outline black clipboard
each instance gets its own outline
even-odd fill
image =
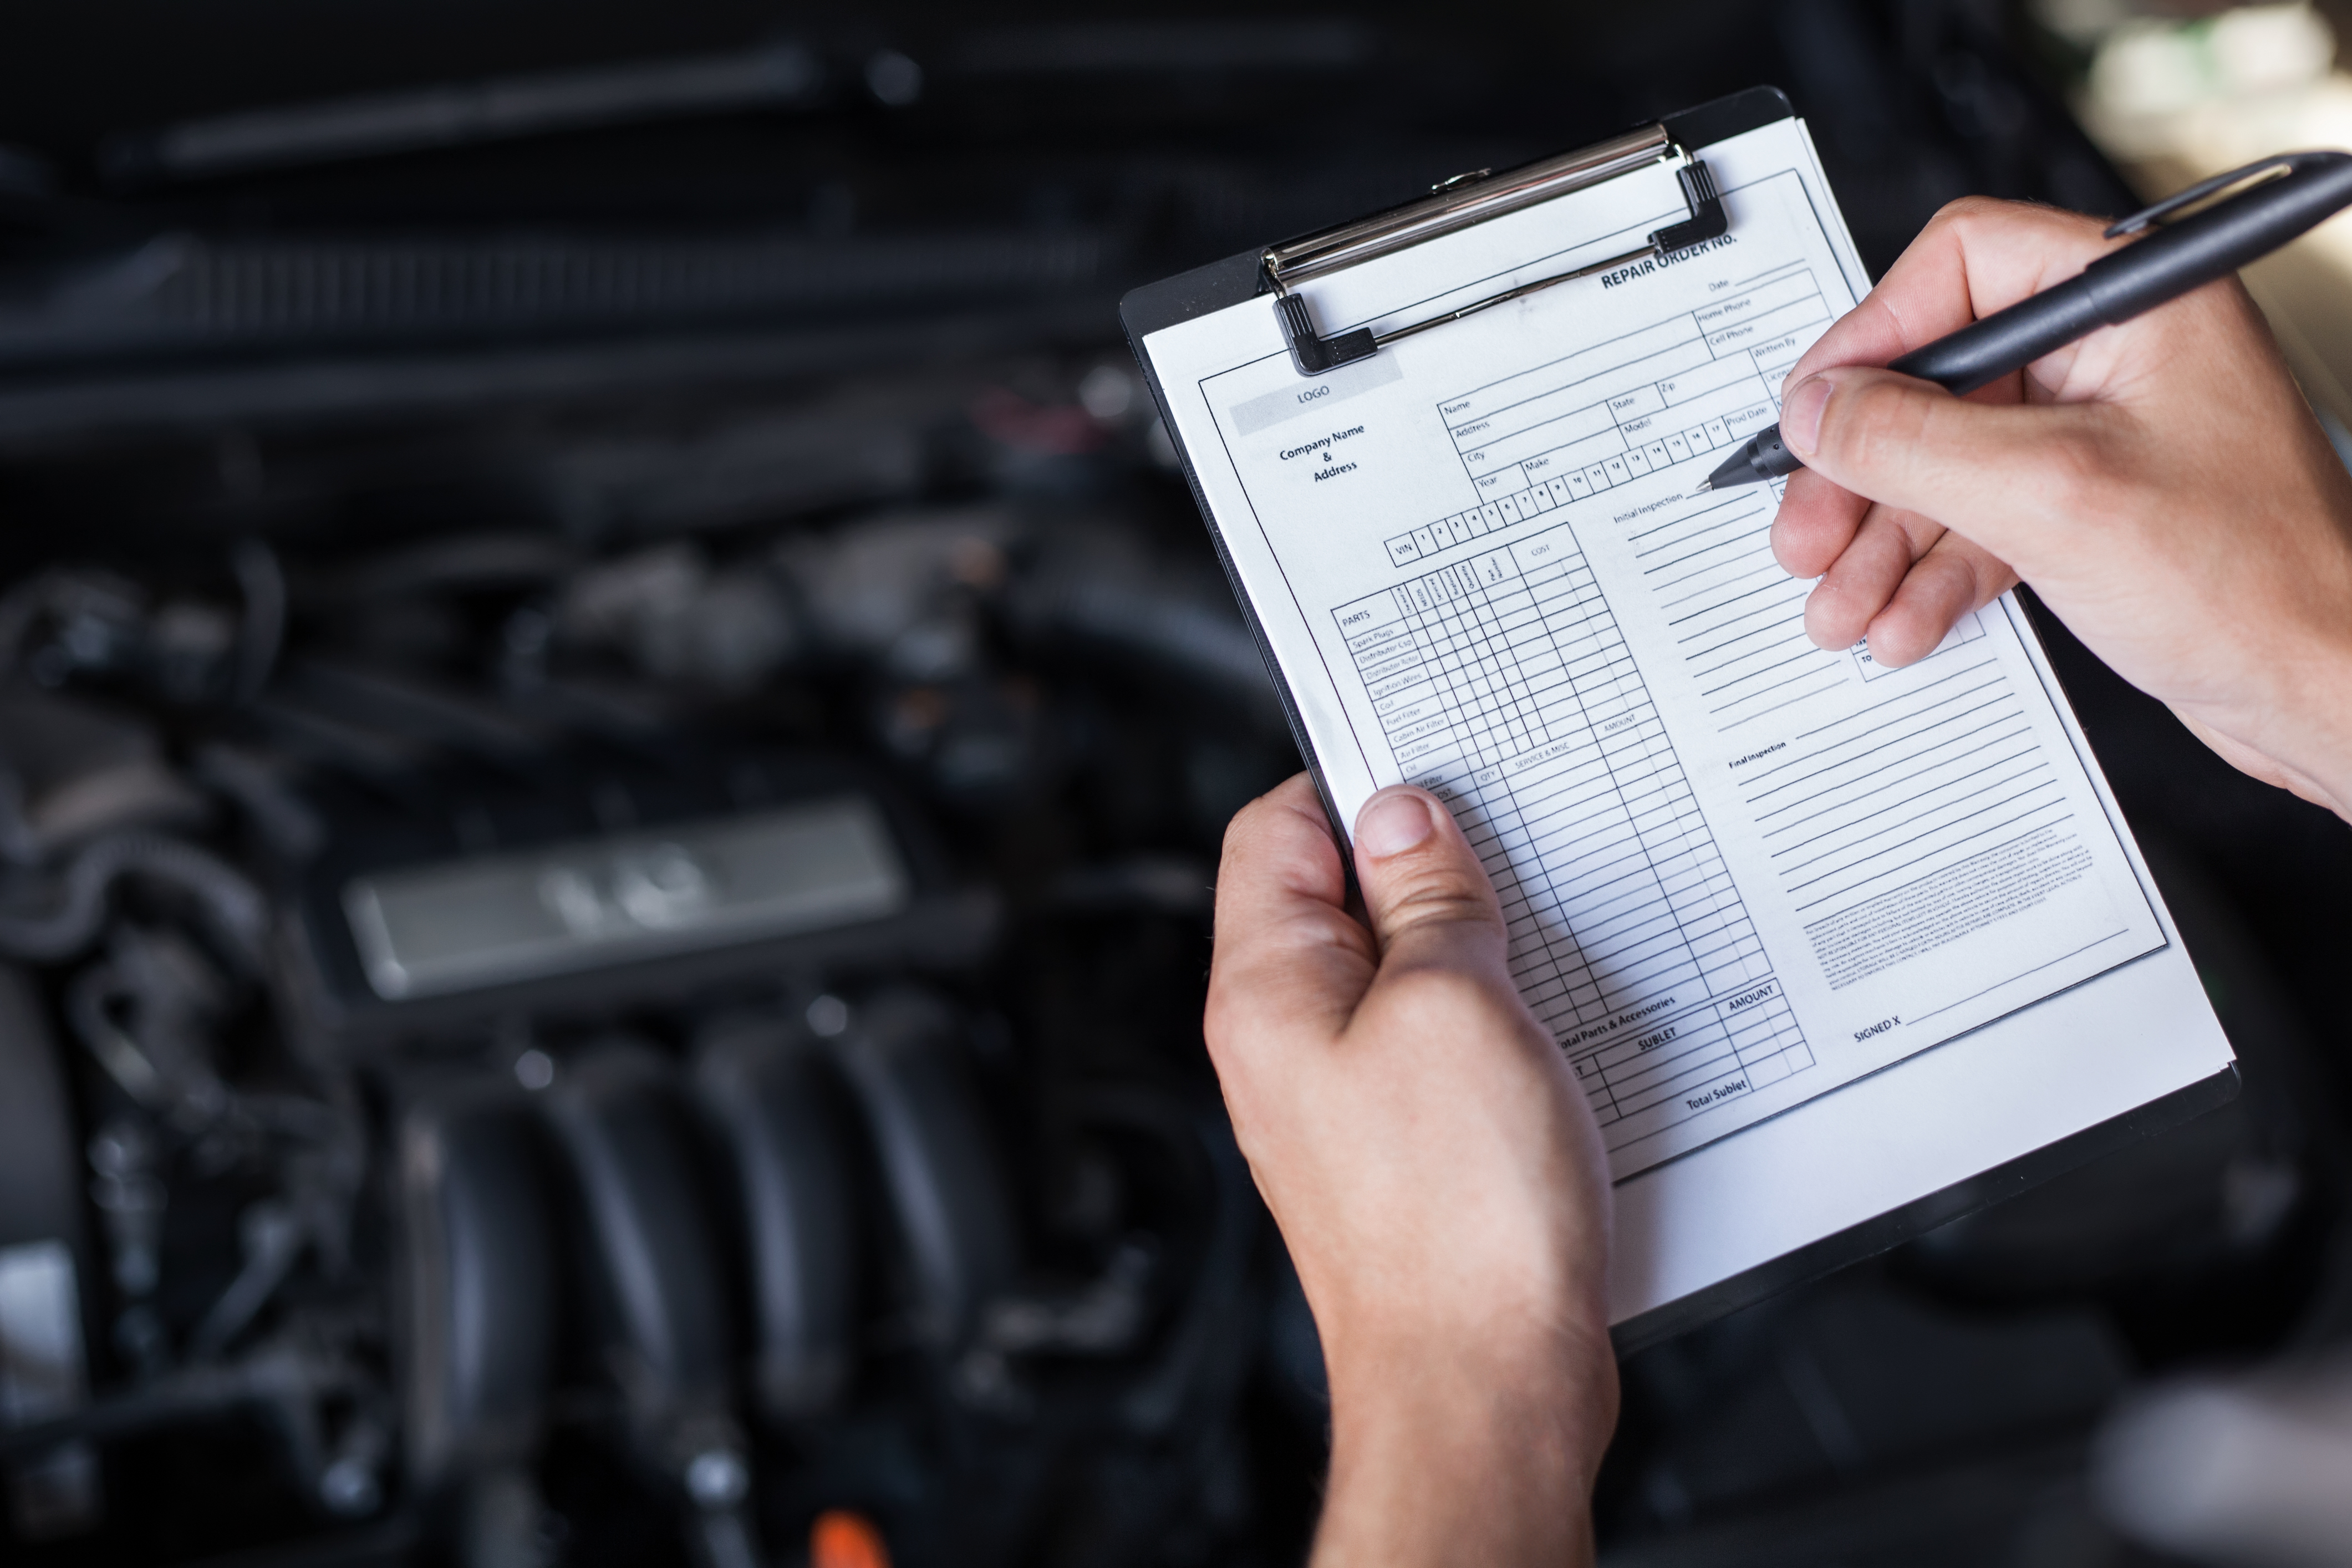
[[[1516,170],[1457,177],[1433,187],[1431,199],[1250,251],[1131,290],[1120,303],[1121,321],[1166,429],[1175,429],[1164,387],[1143,343],[1150,333],[1261,297],[1270,301],[1301,374],[1372,353],[1385,342],[1471,312],[1463,310],[1374,339],[1366,331],[1323,339],[1302,310],[1285,307],[1281,259],[1332,255],[1334,242],[1360,244],[1369,235],[1390,248],[1517,207],[1498,204],[1484,214],[1462,217],[1484,191],[1510,203],[1536,179],[1565,175],[1569,183],[1517,202],[1549,199],[1633,167],[1654,167],[1664,152],[1694,160],[1707,146],[1795,116],[1786,94],[1768,85],[1710,101],[1620,137]],[[2126,1112],[1612,1326],[1612,1342],[1622,1356],[1885,1251],[2146,1137],[2180,1124],[2234,1098],[2240,1083],[2234,1065]],[[1306,725],[1261,620],[1244,588],[1188,453],[1175,441],[1183,473],[1275,688],[1295,742],[1313,778],[1339,844],[1349,843]],[[1702,172],[1696,182],[1685,173],[1682,184],[1693,209],[1691,220],[1650,237],[1662,250],[1683,236],[1706,234],[1703,200],[1714,195]],[[1528,290],[1520,289],[1472,307],[1478,310]],[[1541,287],[1585,275],[1581,269],[1531,286]]]

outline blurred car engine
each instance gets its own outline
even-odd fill
[[[18,1392],[9,1446],[23,1532],[66,1538],[108,1514],[98,1446],[279,1494],[274,1528],[384,1517],[466,1563],[599,1560],[614,1512],[673,1517],[677,1549],[734,1568],[836,1508],[878,1521],[903,1561],[1015,1561],[1046,1531],[1077,1531],[1055,1560],[1123,1563],[1190,1534],[1206,1553],[1248,1522],[1242,1387],[1257,1363],[1268,1242],[1196,1046],[1208,866],[1201,844],[1249,788],[1281,775],[1286,742],[1248,637],[1214,577],[1155,537],[1171,507],[1007,491],[600,550],[557,532],[460,533],[353,552],[244,539],[189,576],[62,563],[25,577],[5,601],[6,879],[0,916],[13,1113],[6,1313],[47,1314],[58,1352],[48,1385]],[[610,1477],[551,1473],[568,1443],[593,1448]],[[1065,405],[1102,445],[1145,433],[1087,415]],[[1060,1500],[1097,1493],[1118,1506],[1074,1521]],[[1061,803],[1092,799],[1122,818],[1096,824]]]
[[[1125,286],[1387,203],[1456,169],[1508,164],[1767,79],[1807,112],[1870,264],[1882,269],[1939,202],[1971,189],[2119,210],[2132,202],[2029,71],[1997,7],[1797,1],[1519,16],[1524,52],[1391,11],[1229,20],[825,23],[629,9],[512,5],[461,47],[364,6],[334,26],[284,6],[235,38],[251,68],[215,89],[99,74],[111,9],[57,23],[18,58],[0,154],[0,1555],[31,1563],[1051,1565],[1297,1562],[1312,1525],[1328,1415],[1312,1319],[1228,1130],[1199,1035],[1216,850],[1229,816],[1298,761],[1113,317]],[[2344,1321],[2341,1130],[2311,1006],[2341,959],[2318,893],[2345,857],[2303,816],[2197,772],[2202,753],[2061,644],[2062,662],[2247,1060],[2249,1092],[2232,1110],[1855,1269],[1635,1356],[1600,1507],[1611,1562],[2128,1562],[2084,1499],[2088,1433],[2141,1373],[2206,1355],[2325,1341]],[[229,48],[175,9],[143,9],[149,47],[215,62]]]

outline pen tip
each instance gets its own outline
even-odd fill
[[[1712,483],[1711,479],[1702,479],[1694,492],[1695,495],[1708,493],[1712,489]]]

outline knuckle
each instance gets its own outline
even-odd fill
[[[1981,195],[1969,195],[1946,203],[1937,212],[1929,225],[1960,229],[1965,237],[1984,234],[1996,229],[2017,230],[2020,226],[2038,226],[2053,230],[2098,232],[2105,226],[2101,222],[2042,203],[2001,198]]]
[[[1931,224],[1948,227],[1964,226],[2014,210],[2014,205],[1981,195],[1966,195],[1945,203],[1931,219]]]
[[[2016,204],[1987,196],[1973,195],[1961,196],[1944,205],[1930,221],[1928,228],[1949,232],[1957,238],[1960,251],[1965,254],[1992,228],[2015,222],[2023,209]]]
[[[1244,1029],[1237,1016],[1239,1012],[1226,987],[1213,984],[1203,1012],[1202,1024],[1205,1045],[1221,1076],[1227,1071],[1234,1048],[1234,1042]]]
[[[1384,923],[1383,941],[1388,943],[1416,933],[1499,931],[1499,924],[1481,902],[1466,899],[1423,901],[1392,910]]]
[[[1246,1076],[1264,1057],[1265,1041],[1277,1035],[1287,1037],[1291,1032],[1264,994],[1213,977],[1202,1016],[1202,1037],[1213,1067],[1222,1078],[1231,1081],[1237,1073]]]
[[[1938,565],[1943,581],[1941,606],[1953,619],[1993,596],[1983,592],[1984,577],[1980,562],[1973,552],[1960,551],[1937,552],[1930,563]]]
[[[1925,227],[1921,238],[1932,248],[1948,249],[1961,257],[1964,272],[1989,262],[1998,274],[2005,256],[2012,265],[2024,256],[2034,256],[2048,260],[2064,257],[2086,261],[2107,248],[2103,221],[2037,203],[1969,195],[1944,205]]]
[[[1222,840],[1221,852],[1228,860],[1241,850],[1261,831],[1267,814],[1275,808],[1268,796],[1261,795],[1252,800],[1234,814],[1226,826]]]
[[[1892,532],[1900,541],[1903,553],[1901,563],[1906,566],[1927,556],[1945,535],[1946,530],[1941,523],[1921,512],[1906,509],[1890,510],[1887,515]]]
[[[1498,914],[1486,889],[1451,867],[1438,867],[1413,870],[1381,890],[1385,924],[1393,931],[1418,926],[1443,923],[1496,923]]]
[[[1875,468],[1916,446],[1921,434],[1923,413],[1920,399],[1903,386],[1875,378],[1841,388],[1831,399],[1822,422],[1823,445],[1833,443],[1842,458],[1866,469]]]
[[[1202,1037],[1209,1047],[1209,1065],[1215,1068],[1217,1079],[1231,1082],[1237,1072],[1244,1072],[1249,1060],[1249,1025],[1234,1014],[1235,1008],[1213,1006],[1202,1017]]]

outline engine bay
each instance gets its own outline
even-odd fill
[[[591,5],[572,60],[529,5],[455,64],[379,17],[331,38],[282,7],[294,71],[223,95],[100,75],[69,48],[0,156],[0,1555],[34,1563],[596,1565],[1288,1563],[1305,1556],[1325,1462],[1328,1408],[1313,1320],[1229,1130],[1200,1033],[1219,840],[1233,812],[1301,764],[1114,316],[1122,288],[1407,196],[1453,170],[1507,165],[1766,79],[1790,89],[1874,269],[1948,197],[1980,189],[2092,209],[2129,200],[2019,60],[1995,6],[1796,4],[1516,17],[1531,47],[1503,52],[1394,7],[1354,16],[822,24],[783,41],[732,16],[664,27]],[[2046,622],[2044,633],[2245,1063],[2248,1093],[2225,1111],[1624,1362],[1625,1411],[1597,1497],[1612,1563],[2119,1562],[2080,1480],[2099,1415],[2152,1369],[2320,1341],[2344,1316],[2342,1091],[2317,1019],[2340,961],[2342,843],[2209,756]],[[715,80],[735,96],[666,121],[642,107]]]
[[[19,1155],[57,1209],[28,1227],[68,1241],[89,1286],[88,1356],[136,1392],[62,1399],[43,1474],[65,1515],[96,1508],[88,1440],[149,1447],[225,1424],[217,1487],[299,1521],[374,1518],[395,1488],[470,1561],[528,1562],[572,1509],[566,1560],[597,1561],[622,1499],[656,1500],[700,1561],[746,1563],[830,1508],[883,1521],[904,1559],[1006,1560],[1059,1493],[1127,1488],[1066,1561],[1128,1561],[1181,1521],[1206,1553],[1250,1517],[1245,1387],[1280,1341],[1297,1398],[1312,1400],[1311,1324],[1272,1341],[1259,1329],[1279,1266],[1197,1045],[1213,846],[1224,816],[1285,771],[1286,742],[1246,632],[1189,544],[1181,491],[1119,496],[1117,479],[948,506],[887,508],[825,526],[583,551],[549,535],[464,533],[351,556],[246,540],[184,576],[62,564],[21,581],[6,600],[9,898],[0,930],[20,1048],[53,1058],[52,1112],[88,1134]],[[1129,371],[1108,361],[1075,367],[1007,447],[1040,468],[1154,470]],[[534,1467],[571,1445],[600,1454],[603,1486],[546,1497]],[[772,1448],[792,1455],[793,1486],[746,1502]],[[11,1436],[17,1456],[44,1450],[38,1423]]]

